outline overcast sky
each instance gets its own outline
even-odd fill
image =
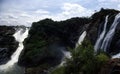
[[[32,22],[40,20],[46,18],[52,18],[54,20],[63,20],[73,17],[74,17],[91,16],[95,11],[99,11],[101,7],[106,8],[113,8],[119,10],[120,10],[120,0],[0,0],[0,25],[25,25],[30,26]]]

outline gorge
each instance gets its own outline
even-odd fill
[[[61,66],[65,66],[65,74],[68,74],[68,69],[70,74],[75,74],[79,74],[79,72],[77,73],[78,69],[80,69],[80,74],[106,74],[119,74],[120,72],[120,66],[119,67],[120,61],[120,11],[112,9],[101,9],[100,11],[95,13],[90,17],[79,17],[73,18],[63,21],[54,21],[50,19],[47,19],[41,20],[37,22],[33,22],[33,23],[29,30],[28,29],[27,27],[18,28],[14,27],[0,26],[0,55],[0,74],[8,74],[4,72],[10,68],[8,67],[15,66],[14,68],[21,70],[23,72],[19,72],[19,74],[50,74],[48,73],[55,74],[60,74],[52,71],[55,70],[56,66],[60,65],[62,61],[63,62]],[[86,58],[91,62],[90,65],[94,63],[98,65],[99,62],[102,65],[96,68],[98,70],[91,70],[91,73],[90,72],[88,73],[86,72],[89,67],[89,63],[83,60],[85,60],[84,58]],[[80,62],[82,58],[83,62],[80,64],[76,64]],[[101,58],[100,54],[101,56],[102,53],[102,64],[101,62]],[[87,57],[81,58],[81,57],[83,55]],[[115,71],[118,66],[119,70]],[[82,51],[86,49],[89,52],[85,51]],[[77,68],[74,72],[74,67]],[[11,74],[15,74],[17,73],[13,70],[16,73],[9,73]],[[103,59],[106,63],[104,64]],[[93,56],[92,53],[93,51],[94,51]],[[87,64],[87,66],[85,65],[83,64]],[[95,52],[96,55],[94,55]],[[81,66],[81,68],[78,67]],[[65,59],[67,58],[68,60]],[[83,69],[85,68],[86,70]]]
[[[28,33],[28,29],[26,27],[25,31],[24,29],[21,29],[15,32],[15,34],[13,35],[16,41],[20,42],[19,43],[18,47],[14,53],[12,54],[11,59],[12,60],[10,60],[5,64],[0,65],[0,73],[3,74],[9,74],[7,73],[12,74],[16,74],[17,73],[18,74],[17,70],[18,71],[21,73],[19,74],[24,73],[24,70],[23,70],[19,67],[18,67],[16,63],[18,62],[18,59],[20,54],[24,47],[23,44],[24,39],[27,37]],[[22,70],[23,72],[21,72]],[[15,69],[16,68],[18,69]],[[20,70],[21,70],[21,71],[20,72]]]

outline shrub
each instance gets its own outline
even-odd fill
[[[64,70],[65,71],[61,70],[58,70],[59,73],[58,74],[61,72],[60,71],[62,72],[60,73],[62,74],[98,74],[100,71],[101,67],[105,64],[106,64],[106,63],[109,59],[109,57],[102,53],[98,54],[99,55],[94,55],[94,49],[90,42],[91,41],[86,40],[81,44],[83,45],[81,45],[75,49],[71,50],[72,51],[71,54],[72,52],[72,57],[71,59],[67,59],[67,61],[65,65],[64,66]],[[56,74],[57,74],[57,73],[57,69],[55,72],[56,72]]]

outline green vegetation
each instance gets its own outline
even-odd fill
[[[80,46],[73,50],[72,51],[72,57],[71,59],[67,59],[67,61],[64,65],[64,66],[61,67],[55,70],[54,70],[52,74],[98,74],[103,66],[106,64],[109,59],[110,58],[103,53],[97,54],[99,55],[94,55],[94,51],[93,47],[89,41],[85,40]]]
[[[78,38],[79,38],[80,30],[82,31],[83,26],[89,22],[91,20],[88,18],[82,17],[84,18],[73,18],[63,21],[54,21],[50,19],[46,19],[36,22],[33,23],[31,28],[30,29],[28,38],[24,41],[24,50],[21,55],[19,59],[19,65],[23,66],[27,66],[31,67],[36,66],[43,64],[44,60],[45,61],[49,62],[50,58],[55,58],[56,60],[56,55],[58,54],[53,52],[58,52],[49,48],[52,44],[59,43],[64,44],[69,47],[72,48],[74,47],[76,42],[77,42]],[[38,62],[43,62],[41,63]]]
[[[109,57],[105,54],[101,52],[99,54],[95,55],[94,54],[93,44],[95,43],[95,40],[98,34],[100,24],[104,23],[105,17],[106,15],[110,15],[108,27],[109,27],[112,22],[113,24],[113,17],[119,12],[117,11],[111,10],[107,10],[101,9],[101,11],[94,14],[89,18],[84,17],[78,18],[73,18],[63,21],[54,21],[50,19],[46,19],[36,22],[33,23],[31,29],[30,27],[29,36],[24,43],[25,47],[19,59],[19,60],[18,64],[25,67],[33,67],[29,70],[32,70],[33,73],[30,74],[34,74],[38,71],[48,70],[50,67],[54,67],[60,63],[61,59],[59,58],[58,58],[60,54],[57,53],[61,51],[58,51],[56,50],[57,46],[54,51],[53,47],[52,49],[51,47],[56,46],[53,44],[64,45],[65,47],[69,47],[72,55],[72,57],[71,59],[67,59],[66,64],[65,62],[64,66],[58,68],[53,71],[52,70],[52,74],[98,74],[103,66],[103,65],[107,64],[106,63],[109,59]],[[90,39],[90,42],[86,40],[77,48],[73,49],[75,46],[75,45],[77,42],[80,35],[85,29],[87,31],[87,35],[86,38]],[[118,40],[120,34],[119,33],[118,35],[119,31],[116,36],[114,36],[118,38],[113,38],[115,43],[111,42],[114,44],[111,46],[115,46],[115,45]],[[119,49],[119,45],[118,43],[118,47]],[[111,48],[114,49],[115,47]],[[40,73],[39,71],[38,74]],[[37,66],[37,70],[36,68]],[[92,45],[91,44],[92,42]]]
[[[64,74],[65,72],[65,67],[59,67],[55,69],[51,74]]]

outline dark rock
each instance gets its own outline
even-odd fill
[[[112,59],[110,60],[109,60],[107,64],[104,65],[101,69],[100,73],[98,74],[120,74],[120,59]]]
[[[109,18],[108,16],[107,32],[108,32],[109,29],[113,22],[115,17],[119,12],[119,11],[111,9],[100,9],[102,10],[92,15],[91,23],[90,23],[88,28],[87,29],[87,34],[86,38],[90,40],[93,46],[94,46],[97,40],[97,38],[101,35],[99,34],[103,31],[105,20],[105,18],[108,14]],[[119,45],[117,44],[119,39],[120,39],[120,35],[119,37],[120,33],[120,30],[119,32],[120,28],[119,29],[120,24],[119,26],[120,23],[119,23],[116,29],[115,35],[114,36],[111,42],[108,46],[107,49],[107,53],[111,55],[111,54],[115,54],[119,52],[118,49],[119,51],[118,47],[120,47],[115,45]]]
[[[111,43],[110,47],[109,51],[110,49],[109,53],[113,54],[112,55],[116,54],[120,52],[120,23],[119,23],[116,28],[115,34],[113,38]]]
[[[55,67],[56,65],[60,64],[61,60],[63,56],[62,50],[67,50],[67,47],[74,48],[77,42],[79,37],[82,33],[82,32],[86,30],[87,32],[87,34],[86,39],[90,40],[90,41],[92,44],[94,46],[97,39],[100,35],[100,34],[103,30],[103,27],[105,22],[105,18],[108,14],[109,15],[108,20],[107,31],[108,31],[110,27],[113,22],[115,17],[119,12],[119,11],[111,9],[101,9],[100,11],[92,15],[91,18],[74,18],[63,21],[57,22],[59,21],[54,21],[50,19],[46,19],[36,22],[33,23],[31,28],[29,32],[29,36],[25,41],[24,43],[25,47],[21,55],[20,56],[18,64],[21,66],[27,67],[26,68],[26,70],[28,73],[25,74],[29,74],[29,70],[30,72],[31,70],[33,74],[35,71],[39,72],[35,74],[39,74],[44,70],[46,70],[51,67]],[[118,53],[120,50],[119,51],[120,45],[120,25],[118,25],[116,29],[115,34],[113,38],[111,44],[110,42],[109,46],[107,50],[107,53],[112,54]],[[36,71],[39,70],[41,71]]]
[[[89,22],[89,26],[87,30],[87,38],[92,41],[90,42],[94,45],[97,39],[97,38],[101,32],[102,30],[103,32],[104,21],[105,23],[105,18],[108,14],[109,15],[109,19],[107,27],[107,30],[109,30],[109,28],[113,22],[114,20],[115,15],[119,13],[119,11],[111,9],[102,9],[98,12],[97,12],[90,17],[92,18],[90,24]]]
[[[25,41],[24,43],[25,47],[21,55],[20,56],[18,64],[21,66],[28,67],[26,68],[35,67],[39,67],[44,64],[45,66],[47,63],[47,68],[54,67],[59,64],[60,64],[62,59],[64,55],[62,50],[67,50],[67,47],[74,48],[77,42],[80,35],[84,30],[81,28],[83,28],[85,24],[86,24],[91,20],[88,18],[74,18],[64,21],[59,21],[61,22],[54,21],[50,19],[41,20],[41,21],[33,23],[31,28],[29,32],[29,36]]]
[[[66,50],[66,48],[65,47],[60,45],[60,44],[55,43],[53,44],[52,44],[46,47],[40,49],[42,50],[39,50],[39,53],[36,49],[37,52],[36,53],[33,49],[33,52],[29,52],[27,56],[26,54],[24,58],[21,58],[19,59],[20,65],[23,65],[27,67],[31,67],[32,66],[33,67],[44,64],[49,64],[50,66],[54,66],[60,64],[63,57],[63,55],[62,50]],[[33,54],[35,55],[32,55]]]
[[[18,46],[18,42],[16,42],[15,37],[14,39],[13,35],[15,32],[15,27],[11,26],[0,26],[0,64],[5,64],[9,59],[10,61],[10,58],[12,54],[16,49]]]

